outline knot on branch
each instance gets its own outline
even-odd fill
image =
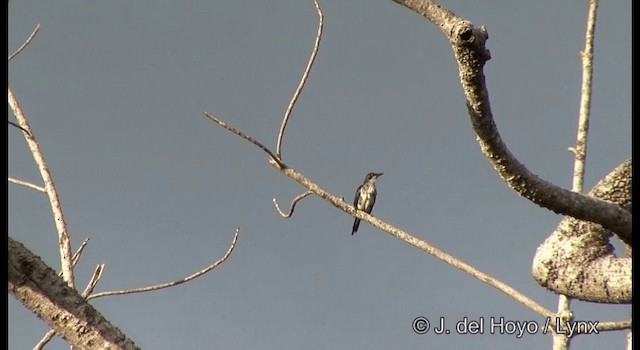
[[[474,27],[472,23],[466,20],[462,20],[454,24],[451,28],[449,37],[452,44],[459,47],[473,47],[481,56],[484,61],[488,61],[491,57],[489,50],[485,48],[485,43],[488,38],[488,32],[484,26]]]

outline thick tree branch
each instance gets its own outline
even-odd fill
[[[465,97],[469,115],[482,152],[508,186],[524,197],[537,204],[554,212],[597,223],[614,232],[624,235],[631,235],[631,213],[617,205],[562,188],[540,178],[529,170],[513,156],[502,140],[494,121],[483,70],[484,65],[490,58],[489,52],[484,45],[489,35],[483,27],[477,28],[470,22],[460,18],[434,1],[424,0],[392,0],[425,17],[440,29],[447,37],[452,47],[459,69],[459,76]]]
[[[139,349],[119,329],[112,325],[74,289],[69,287],[62,279],[37,256],[32,253],[18,241],[8,237],[8,289],[19,301],[36,314],[73,346],[82,349]]]
[[[620,258],[615,256],[613,247],[609,242],[610,233],[599,225],[567,217],[561,221],[554,233],[539,247],[534,258],[532,273],[537,282],[551,290],[580,300],[607,303],[632,303],[632,283],[631,258]],[[589,194],[597,198],[602,198],[617,204],[626,209],[631,210],[631,177],[632,163],[630,159],[615,169],[595,186]]]

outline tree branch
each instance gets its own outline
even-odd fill
[[[61,269],[64,280],[68,283],[71,288],[75,287],[72,263],[72,256],[71,241],[57,191],[54,182],[39,145],[25,115],[23,114],[22,109],[13,94],[10,88],[8,88],[8,102],[23,132],[26,141],[39,170],[45,186],[44,188],[48,196],[58,234],[58,239],[61,263]]]
[[[24,49],[27,47],[36,35],[40,29],[40,24],[37,24],[37,25],[31,34],[25,42],[12,54],[8,57],[8,63]]]
[[[284,115],[277,140],[276,149],[276,154],[280,160],[282,158],[282,152],[281,145],[283,140],[285,129],[288,123],[289,118],[300,94],[306,83],[308,76],[316,57],[319,47],[323,30],[323,13],[317,0],[313,0],[319,17],[318,28],[316,38],[312,52],[307,64],[307,66],[303,74],[300,82],[294,93],[290,102]]]
[[[71,345],[80,349],[138,349],[132,341],[116,327],[112,325],[74,289],[70,287],[50,268],[37,256],[17,241],[8,236],[8,288],[10,293],[30,310],[43,320],[53,329],[64,337]]]
[[[614,204],[562,188],[540,178],[529,170],[513,156],[502,140],[494,121],[483,70],[484,65],[490,58],[490,52],[484,47],[489,35],[484,27],[475,28],[472,23],[457,16],[434,1],[424,0],[392,0],[429,19],[448,38],[458,64],[460,80],[466,100],[469,115],[482,152],[508,186],[524,197],[536,204],[554,212],[597,223],[616,233],[631,235],[631,213]]]
[[[554,232],[538,249],[533,261],[532,274],[540,285],[556,292],[581,300],[606,303],[632,303],[632,281],[631,258],[619,258],[614,255],[614,247],[608,242],[611,234],[599,225],[568,217],[563,219]],[[597,198],[602,198],[615,203],[626,209],[631,209],[631,182],[632,161],[627,160],[594,186],[589,194]]]
[[[180,280],[139,288],[124,290],[110,291],[93,294],[87,297],[87,300],[107,296],[130,294],[152,291],[162,289],[174,286],[190,281],[201,276],[214,269],[225,261],[230,256],[236,245],[239,233],[239,228],[237,228],[232,241],[226,253],[218,260],[201,270]]]
[[[297,196],[293,199],[291,203],[289,212],[288,213],[284,213],[280,208],[275,198],[273,198],[273,201],[274,205],[281,216],[285,218],[289,218],[293,214],[295,207],[298,202],[299,201],[309,195],[314,194],[310,191],[307,191]]]

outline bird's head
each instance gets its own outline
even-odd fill
[[[374,172],[367,174],[366,179],[364,180],[368,181],[372,180],[374,181],[379,177],[383,175],[383,173],[372,173]]]

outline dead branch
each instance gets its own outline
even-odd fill
[[[38,257],[17,241],[8,236],[8,288],[10,293],[30,310],[36,314],[53,329],[64,337],[71,345],[80,349],[139,349],[118,328],[113,326],[74,289],[72,288]]]
[[[25,42],[12,54],[8,57],[8,62],[9,62],[16,56],[25,48],[27,47],[36,35],[40,29],[40,24],[37,24],[37,25],[31,34]]]
[[[13,178],[12,177],[8,177],[8,182],[9,182],[26,187],[40,192],[46,193],[46,190],[42,187],[26,181]]]
[[[630,235],[631,231],[631,213],[611,203],[567,190],[542,179],[527,169],[510,151],[502,140],[493,117],[487,88],[483,71],[484,66],[491,56],[485,45],[488,35],[484,27],[474,27],[472,23],[459,17],[435,1],[427,0],[392,0],[419,14],[435,25],[448,39],[452,47],[458,65],[460,81],[465,95],[468,112],[482,152],[508,186],[524,197],[536,204],[557,213],[600,224],[613,232]]]
[[[310,191],[339,209],[374,226],[419,249],[470,275],[483,282],[488,284],[512,297],[543,317],[552,317],[554,313],[540,305],[522,293],[495,278],[452,256],[422,240],[379,219],[363,211],[358,211],[351,205],[345,202],[342,197],[335,196],[322,188],[291,167],[283,166],[278,169],[281,173],[297,182]],[[243,132],[232,127],[226,123],[216,118],[215,123],[248,141],[270,154],[259,142],[251,138],[243,136]]]
[[[592,80],[593,43],[598,1],[592,0],[589,4],[587,20],[587,26],[585,42],[585,49],[582,54],[583,74],[583,79],[580,108],[578,126],[576,145],[568,149],[574,154],[574,165],[572,191],[580,193],[583,191],[583,185],[585,168],[590,109]],[[558,313],[569,312],[571,299],[564,294],[560,294],[558,300]],[[554,333],[554,346],[561,348],[567,348],[570,341],[569,337],[564,334],[558,334]]]
[[[51,174],[45,160],[42,152],[28,121],[27,117],[23,114],[22,109],[9,87],[8,90],[8,102],[22,130],[25,130],[23,134],[40,172],[42,178],[45,185],[45,190],[49,199],[58,235],[61,264],[61,268],[64,280],[68,283],[71,288],[75,287],[72,263],[72,258],[71,241],[57,191]]]
[[[230,126],[225,122],[221,120],[209,113],[205,111],[205,116],[215,123],[237,135],[249,142],[255,145],[269,155],[271,162],[275,162],[279,168],[286,168],[286,165],[275,155],[266,147],[262,144],[249,135],[240,130]]]
[[[303,74],[300,82],[294,93],[285,113],[282,122],[277,140],[276,153],[279,159],[282,159],[282,151],[281,146],[284,135],[285,129],[288,123],[289,118],[300,94],[305,85],[310,71],[316,58],[322,36],[323,26],[323,13],[317,0],[313,0],[318,14],[319,21],[317,33],[313,49],[305,70]]]
[[[632,299],[632,283],[631,258],[619,258],[615,256],[613,247],[609,242],[610,233],[599,225],[568,217],[563,219],[554,232],[537,250],[532,267],[533,276],[539,284],[551,290],[580,300],[611,303],[630,303]],[[626,209],[631,209],[631,182],[632,160],[627,160],[594,186],[589,195],[615,203]],[[632,238],[622,236],[621,239],[630,244]]]
[[[307,191],[295,197],[292,201],[290,207],[290,209],[288,213],[284,213],[280,208],[277,202],[276,198],[273,198],[273,202],[275,207],[279,213],[283,218],[290,218],[293,213],[297,202],[306,197],[314,193],[310,191]]]
[[[166,288],[178,285],[192,280],[201,276],[214,269],[225,261],[230,256],[236,245],[239,233],[239,228],[237,228],[232,241],[226,253],[218,260],[201,270],[180,280],[139,288],[104,292],[93,294],[87,297],[87,300],[101,297],[119,295],[138,293],[152,291]]]

